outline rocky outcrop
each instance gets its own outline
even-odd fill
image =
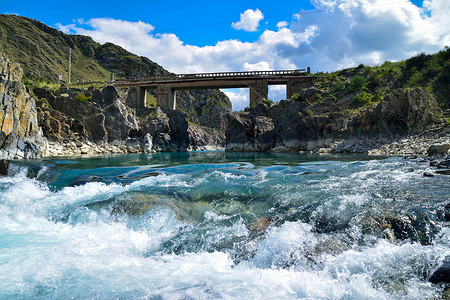
[[[268,113],[268,108],[265,104],[261,103],[252,108],[249,112],[232,113],[228,114],[228,127],[226,131],[226,148],[229,151],[244,152],[261,152],[270,151],[275,145],[276,139],[274,122]]]
[[[30,158],[36,158],[41,156],[39,145],[45,144],[45,140],[42,136],[38,123],[36,112],[35,101],[28,93],[21,81],[23,72],[19,65],[15,63],[11,63],[7,58],[0,54],[0,120],[1,124],[0,137],[0,157],[7,159]]]
[[[372,154],[400,154],[398,153],[388,153],[388,149],[382,150],[388,145],[400,142],[405,142],[401,146],[397,144],[399,149],[412,153],[425,153],[431,144],[411,145],[409,151],[407,143],[411,144],[421,136],[426,138],[433,127],[440,132],[446,132],[447,128],[441,120],[442,112],[439,108],[435,99],[427,92],[420,88],[407,90],[397,89],[385,97],[382,101],[362,109],[352,109],[350,104],[323,101],[313,106],[306,101],[283,100],[269,108],[260,109],[264,107],[262,103],[245,113],[235,113],[230,115],[226,138],[228,151],[304,151],[327,152],[372,152]],[[443,142],[448,141],[450,136],[443,134]],[[315,111],[310,110],[311,106]]]

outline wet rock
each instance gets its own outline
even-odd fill
[[[445,300],[450,300],[450,287],[446,287],[448,288],[445,288],[442,294],[442,299]]]
[[[10,165],[10,162],[7,160],[0,160],[0,176],[5,175],[9,174],[8,173],[8,169]]]
[[[419,158],[419,156],[414,154],[412,155],[410,155],[404,156],[404,159],[415,159]]]
[[[439,169],[450,169],[450,159],[448,158],[445,159],[437,163],[436,166]]]
[[[208,209],[209,207],[206,202],[199,201],[195,202],[184,202],[181,204],[177,198],[169,195],[159,194],[149,194],[135,192],[125,193],[121,195],[116,199],[112,209],[113,214],[125,213],[131,217],[138,217],[158,207],[169,209],[174,212],[178,220],[186,220],[194,222],[203,219],[204,214]]]
[[[435,175],[431,172],[424,172],[423,175],[425,177],[434,177]]]
[[[439,169],[435,171],[437,174],[446,175],[450,175],[450,169]]]
[[[435,284],[442,283],[450,283],[450,257],[446,257],[446,258],[442,264],[436,269],[430,277],[428,281]]]
[[[450,203],[449,203],[444,207],[444,211],[443,218],[444,216],[444,221],[449,222],[450,222]]]
[[[250,230],[256,233],[261,233],[265,231],[269,225],[270,225],[271,221],[269,218],[265,217],[258,219],[251,224],[250,225]]]
[[[441,162],[435,159],[434,159],[430,161],[429,165],[432,167],[438,166],[437,165]]]
[[[86,183],[93,182],[98,182],[99,177],[98,176],[88,175],[82,175],[73,180],[68,186],[71,187],[85,185]]]
[[[446,143],[442,144],[439,144],[431,145],[427,151],[427,154],[430,156],[437,154],[447,154],[450,149],[450,144]]]

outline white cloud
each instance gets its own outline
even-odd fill
[[[222,93],[223,91],[228,97],[232,103],[232,107],[233,111],[241,111],[245,109],[245,108],[249,106],[249,89],[247,88],[243,88],[239,89],[222,89]]]
[[[240,30],[249,31],[253,32],[258,30],[259,23],[264,17],[262,12],[258,9],[254,10],[248,8],[245,12],[240,14],[240,21],[236,22],[233,22],[231,26],[235,29]]]
[[[59,30],[67,34],[69,34],[73,31],[75,30],[76,31],[77,29],[75,24],[63,25],[59,23],[57,23],[56,26]]]
[[[280,28],[286,27],[290,24],[286,21],[281,21],[277,23],[277,27]]]
[[[268,95],[268,99],[272,100],[272,101],[276,102],[283,99],[286,99],[286,86],[284,85],[270,85],[269,88]]]
[[[245,62],[243,66],[243,70],[248,71],[259,71],[272,70],[269,63],[264,61],[263,61],[256,63],[252,64],[247,62]]]

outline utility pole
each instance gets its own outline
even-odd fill
[[[71,82],[71,48],[69,48],[69,67],[68,80],[68,84],[72,83]]]

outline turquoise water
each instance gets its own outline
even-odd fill
[[[431,284],[426,280],[450,251],[450,232],[445,218],[445,206],[449,203],[450,177],[438,175],[432,178],[422,176],[428,164],[399,158],[378,158],[359,156],[325,156],[294,154],[251,154],[216,152],[194,152],[190,153],[162,153],[150,155],[130,155],[75,159],[50,159],[13,163],[9,176],[0,177],[0,299],[298,299],[439,299],[443,286]]]

